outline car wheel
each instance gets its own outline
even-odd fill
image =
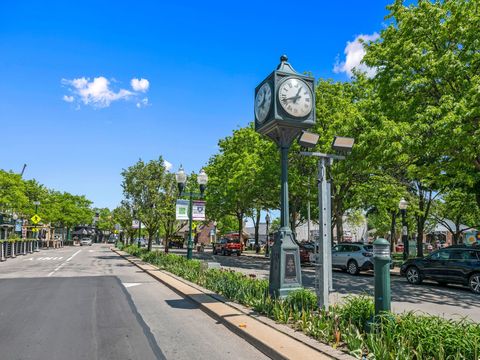
[[[226,256],[226,251],[224,250],[223,249],[221,255],[224,256]]]
[[[471,275],[469,279],[469,286],[472,292],[477,293],[475,294],[480,294],[480,273],[476,273],[472,275]]]
[[[354,260],[350,260],[347,265],[347,272],[351,275],[357,275],[359,272],[359,270],[357,262]]]
[[[241,252],[237,252],[237,256],[240,256],[241,254]]]
[[[417,267],[413,266],[412,266],[408,268],[406,272],[406,277],[407,281],[411,284],[417,285],[421,283],[422,281],[421,275],[419,270]]]

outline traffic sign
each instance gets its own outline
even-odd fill
[[[34,228],[36,227],[30,229],[32,230],[30,231],[34,232],[38,232],[39,230],[39,228]]]
[[[31,219],[32,223],[36,224],[40,222],[41,218],[36,214],[35,215],[31,217]]]

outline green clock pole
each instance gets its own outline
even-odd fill
[[[299,248],[295,240],[294,235],[289,226],[288,155],[292,142],[306,129],[315,124],[315,102],[314,79],[297,73],[288,62],[288,58],[284,54],[280,59],[280,65],[255,88],[255,128],[257,132],[270,138],[278,145],[281,158],[281,192],[280,196],[281,206],[281,227],[275,234],[274,243],[270,250],[270,260],[269,291],[272,296],[282,298],[286,297],[289,292],[302,288]]]

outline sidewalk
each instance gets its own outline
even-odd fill
[[[246,340],[268,356],[275,359],[300,359],[305,360],[312,359],[329,359],[350,360],[354,358],[327,345],[318,342],[301,333],[297,332],[285,325],[277,324],[272,320],[254,313],[252,310],[237,304],[229,302],[219,295],[167,272],[160,270],[156,267],[117,249],[111,249],[138,267],[182,296],[187,297],[199,305],[201,309],[211,316],[220,321],[232,331]]]

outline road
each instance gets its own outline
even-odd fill
[[[392,300],[392,310],[396,312],[411,311],[442,316],[446,318],[461,318],[465,317],[476,322],[480,322],[480,297],[470,292],[468,288],[457,286],[440,286],[433,282],[425,282],[421,285],[410,285],[403,277],[391,276]],[[333,285],[334,291],[331,295],[331,301],[336,302],[351,294],[366,294],[373,295],[374,287],[373,273],[369,273],[352,276],[340,271],[333,271]],[[254,274],[259,278],[268,278],[269,260],[261,257],[239,256],[230,256],[212,255],[210,250],[205,250],[204,254],[195,252],[193,257],[218,262],[223,266],[230,267],[248,274]],[[314,288],[315,274],[314,267],[306,266],[302,268],[302,280],[304,286]]]
[[[108,249],[107,245],[96,244],[90,247],[66,247],[61,249],[44,251],[11,259],[0,264],[0,359],[70,360],[174,359],[267,359],[264,355],[203,312],[192,302],[181,297]]]

